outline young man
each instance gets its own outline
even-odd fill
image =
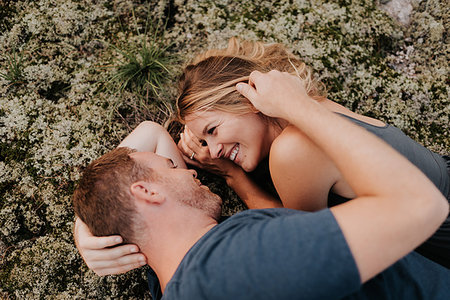
[[[307,96],[299,79],[287,74],[274,71],[265,74],[255,72],[251,73],[249,84],[238,84],[237,88],[264,114],[285,119],[300,129],[334,161],[357,195],[357,199],[313,214],[284,209],[250,210],[238,214],[217,225],[221,200],[197,180],[195,171],[175,168],[170,160],[150,152],[134,152],[125,148],[118,148],[89,165],[74,196],[75,211],[95,235],[121,234],[127,242],[136,242],[160,281],[155,281],[153,287],[160,287],[165,299],[309,299],[376,298],[409,299],[424,297],[428,299],[444,299],[450,297],[450,271],[414,253],[408,254],[435,231],[447,216],[449,209],[446,199],[420,171],[394,150],[364,130],[329,112]]]

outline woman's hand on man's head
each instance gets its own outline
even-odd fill
[[[99,237],[92,235],[87,225],[77,217],[74,226],[74,235],[75,243],[83,259],[89,268],[94,271],[97,275],[101,276],[125,273],[129,271],[140,267],[146,264],[146,258],[139,250],[138,246],[132,244],[120,245],[123,239],[119,236],[111,236]]]

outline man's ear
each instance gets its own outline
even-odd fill
[[[148,204],[160,204],[164,201],[164,197],[160,194],[154,185],[148,182],[144,181],[137,181],[130,186],[130,191],[137,201],[142,201],[147,203]]]

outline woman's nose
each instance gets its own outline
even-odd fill
[[[209,144],[209,146],[210,154],[213,159],[220,158],[223,156],[223,145],[221,144]]]

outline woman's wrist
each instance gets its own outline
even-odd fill
[[[233,187],[234,185],[245,172],[240,166],[236,165],[233,162],[233,164],[225,173],[224,177],[228,186]]]

